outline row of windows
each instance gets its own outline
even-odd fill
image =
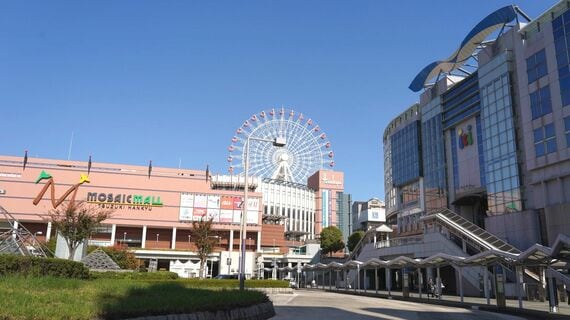
[[[544,49],[531,56],[526,60],[527,64],[527,68],[528,82],[529,84],[544,76],[548,73],[547,69],[546,58],[545,50]]]
[[[536,157],[545,156],[543,155],[547,154],[558,151],[557,150],[555,134],[554,125],[555,124],[551,123],[539,128],[534,130],[534,135],[535,153]]]
[[[502,195],[512,194],[511,190],[519,189],[518,170],[514,134],[513,114],[510,96],[509,75],[505,73],[480,89],[483,103],[481,115],[483,148],[485,157],[485,164],[484,169],[488,194],[488,207],[490,214],[504,213],[506,204],[513,199]],[[515,206],[520,211],[520,206]]]
[[[545,86],[545,87],[538,89],[534,92],[530,93],[530,102],[532,117],[534,119],[541,117],[552,112],[552,106],[551,99],[550,90],[549,86]]]
[[[421,167],[420,142],[419,121],[414,121],[392,135],[390,139],[392,159],[392,178],[395,185],[401,185],[418,177],[421,175]]]
[[[570,11],[566,11],[563,15],[561,15],[552,21],[553,33],[555,45],[555,50],[558,70],[559,76],[560,90],[562,105],[565,106],[570,104],[570,79],[569,52],[570,40],[568,39],[570,36]]]

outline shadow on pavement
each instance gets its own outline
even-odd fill
[[[286,319],[321,320],[337,320],[345,319],[349,320],[354,319],[365,320],[388,319],[393,320],[393,318],[374,317],[350,312],[340,309],[329,307],[297,307],[275,306],[276,316],[271,320]]]
[[[508,315],[487,312],[473,311],[469,309],[459,309],[461,312],[453,312],[421,311],[398,310],[387,308],[365,308],[364,310],[382,315],[386,316],[390,319],[422,319],[445,320],[454,320],[459,319],[464,320],[475,319],[479,320],[494,319],[524,319],[519,317]]]
[[[385,308],[363,308],[362,310],[375,315],[367,315],[332,307],[313,307],[301,306],[297,307],[289,306],[275,306],[276,315],[273,319],[277,320],[284,319],[321,320],[335,320],[340,319],[353,320],[369,320],[374,319],[397,320],[412,319],[455,320],[459,319],[464,320],[475,319],[479,320],[504,319],[522,319],[513,316],[483,312],[476,312],[466,309],[464,309],[459,312],[410,311],[408,310],[400,310]]]

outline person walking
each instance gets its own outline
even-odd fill
[[[428,293],[427,295],[429,300],[430,294],[433,297],[435,297],[434,293],[435,289],[434,283],[432,278],[430,278],[429,277],[427,285],[428,287],[427,289]]]

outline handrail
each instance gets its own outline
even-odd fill
[[[487,231],[479,227],[471,222],[456,214],[451,212],[454,215],[464,221],[461,222],[467,223],[481,231],[485,234],[488,234],[501,242],[501,246],[508,246],[510,250],[506,251],[499,248],[495,245],[483,239],[479,236],[468,230],[456,222],[452,220],[448,217],[442,212],[436,212],[429,216],[423,217],[422,220],[426,220],[432,218],[434,218],[446,224],[454,230],[460,233],[476,243],[483,248],[489,250],[496,250],[503,251],[517,254],[521,251],[517,249],[503,240],[491,234]]]

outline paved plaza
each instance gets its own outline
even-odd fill
[[[273,319],[300,319],[309,320],[360,319],[364,320],[373,319],[399,320],[410,319],[432,319],[442,320],[463,319],[467,320],[472,319],[482,320],[487,319],[500,319],[509,320],[524,319],[515,316],[476,310],[394,300],[334,293],[309,290],[298,290],[293,294],[286,294],[272,295],[271,298],[274,303],[276,315]]]

